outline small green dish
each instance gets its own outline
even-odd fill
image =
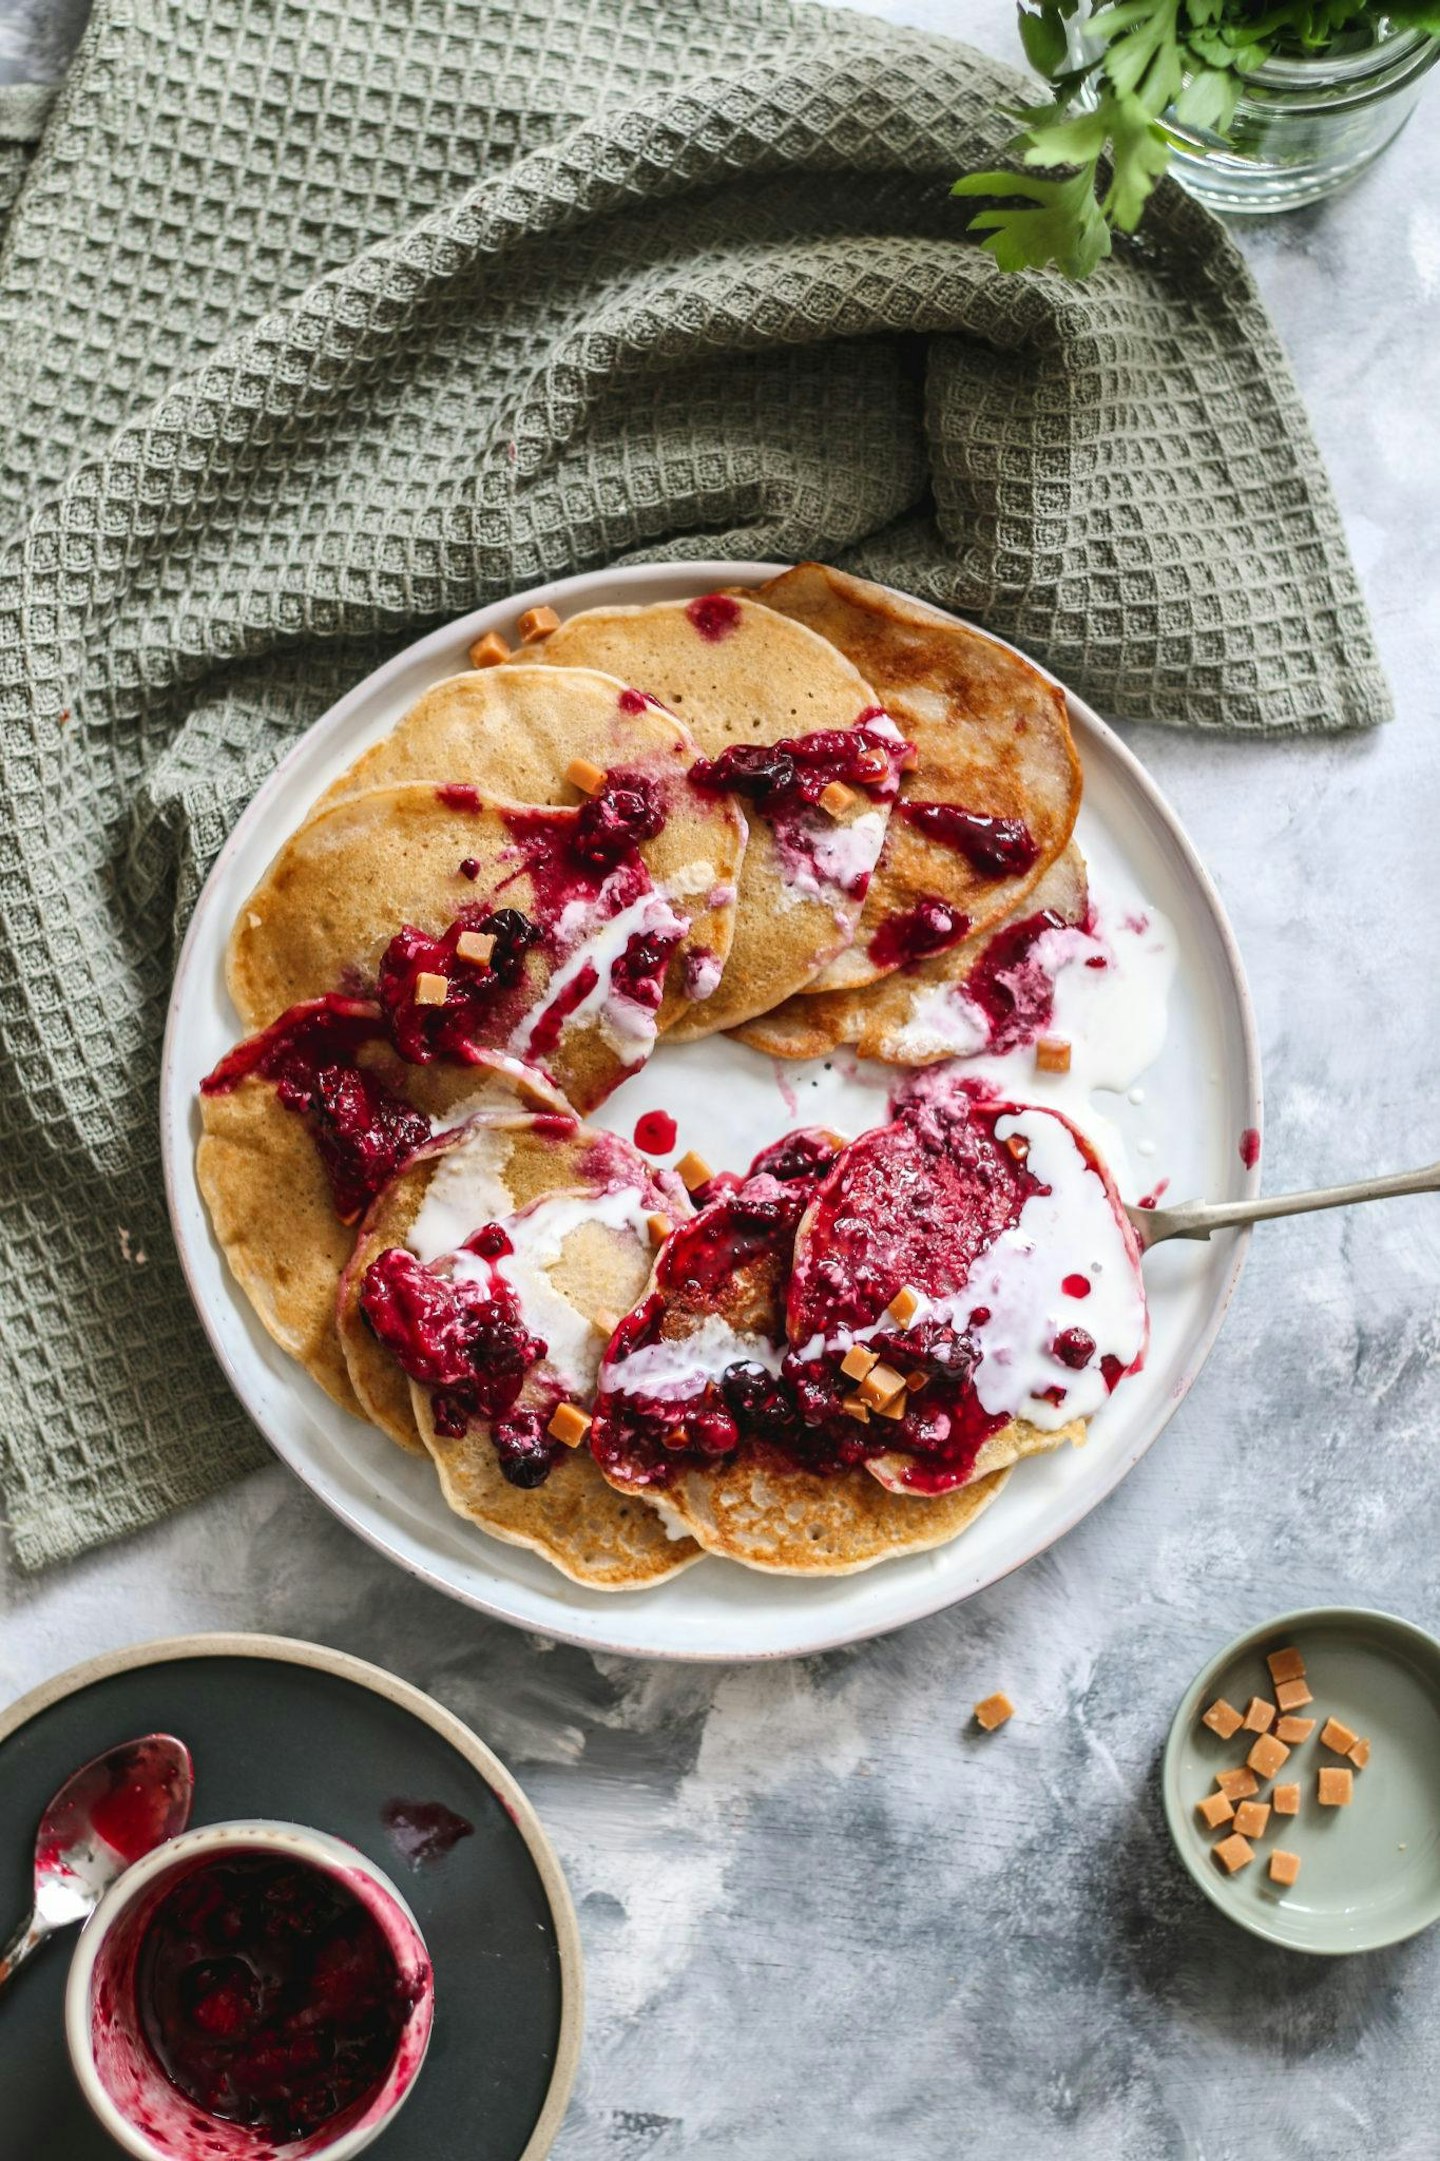
[[[1329,1956],[1376,1949],[1403,1940],[1440,1919],[1440,1641],[1399,1617],[1363,1608],[1322,1607],[1284,1614],[1248,1631],[1219,1652],[1192,1684],[1178,1708],[1165,1749],[1161,1784],[1167,1821],[1181,1861],[1212,1903],[1253,1934],[1297,1951]],[[1220,1697],[1243,1712],[1253,1696],[1274,1697],[1265,1655],[1292,1644],[1304,1657],[1313,1700],[1300,1715],[1317,1719],[1310,1739],[1294,1745],[1278,1780],[1301,1784],[1301,1812],[1292,1818],[1273,1816],[1255,1846],[1256,1860],[1230,1877],[1210,1851],[1229,1827],[1210,1832],[1195,1812],[1222,1769],[1243,1764],[1255,1734],[1239,1732],[1227,1743],[1201,1724],[1201,1713]],[[1321,1808],[1315,1799],[1317,1770],[1345,1760],[1320,1744],[1320,1729],[1331,1714],[1372,1743],[1371,1762],[1355,1772],[1351,1805]],[[1297,1883],[1287,1890],[1268,1877],[1269,1855],[1279,1847],[1301,1856]]]

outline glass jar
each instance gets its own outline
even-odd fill
[[[1422,31],[1394,29],[1383,21],[1360,39],[1334,45],[1323,54],[1272,59],[1246,79],[1236,110],[1223,136],[1181,125],[1169,111],[1161,122],[1174,148],[1170,171],[1191,194],[1212,209],[1232,214],[1263,214],[1313,203],[1339,190],[1363,173],[1401,131],[1419,99],[1426,75],[1440,57],[1440,39]]]

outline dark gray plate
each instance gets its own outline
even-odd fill
[[[27,1907],[35,1826],[45,1802],[72,1769],[112,1744],[159,1729],[185,1740],[196,1762],[195,1824],[245,1817],[279,1818],[321,1828],[351,1842],[389,1873],[416,1913],[436,1968],[436,2018],[428,2060],[409,2100],[373,2151],[390,2161],[538,2161],[559,2129],[578,2055],[582,1987],[574,1914],[557,1862],[523,1793],[472,1733],[428,1697],[380,1670],[322,1647],[267,1637],[224,1635],[135,1647],[73,1670],[0,1715],[0,1940]],[[112,2161],[118,2150],[93,2120],[73,2079],[64,2042],[62,2000],[74,1930],[40,1949],[0,1999],[0,2161]],[[444,1858],[412,1869],[386,1835],[381,1811],[393,1800],[442,1803],[475,1826]]]

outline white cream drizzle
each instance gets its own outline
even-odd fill
[[[853,889],[859,880],[873,871],[883,846],[888,820],[888,812],[874,808],[845,824],[833,821],[806,823],[776,842],[784,873],[782,901],[792,907],[802,900],[819,901],[829,905],[845,902],[846,918],[854,906]]]
[[[679,1404],[702,1394],[709,1383],[718,1382],[729,1367],[738,1362],[757,1363],[773,1376],[778,1375],[784,1351],[761,1336],[736,1331],[721,1314],[707,1314],[698,1328],[685,1336],[654,1341],[605,1364],[601,1383],[607,1392],[643,1397],[669,1404]]]
[[[565,1016],[564,1029],[590,1019],[596,1022],[610,1047],[626,1066],[642,1063],[653,1048],[657,1035],[656,1012],[623,995],[615,986],[613,969],[635,934],[672,934],[681,939],[689,929],[689,918],[677,914],[663,890],[655,890],[632,902],[582,939],[551,978],[543,1004],[525,1015],[510,1036],[509,1051],[524,1058],[551,1009],[588,967],[596,971],[593,985]]]

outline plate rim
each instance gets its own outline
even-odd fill
[[[503,1600],[461,1587],[418,1555],[401,1552],[348,1501],[313,1481],[307,1466],[263,1424],[201,1297],[182,1218],[177,1187],[179,1155],[189,1136],[170,1115],[179,1016],[195,961],[206,895],[284,786],[317,727],[336,729],[394,676],[492,628],[494,617],[569,600],[600,582],[643,585],[658,576],[692,582],[697,594],[721,584],[756,586],[794,566],[783,562],[747,558],[645,559],[598,566],[496,598],[413,639],[355,684],[302,731],[245,806],[212,863],[193,905],[179,953],[166,1014],[159,1081],[159,1117],[163,1182],[171,1231],[192,1305],[228,1384],[271,1450],[337,1519],[393,1564],[457,1602],[513,1626],[591,1651],[679,1663],[712,1663],[717,1655],[713,1648],[651,1644],[642,1649],[599,1628],[567,1627],[562,1619],[517,1614]],[[1205,1367],[1228,1312],[1248,1253],[1253,1229],[1248,1224],[1235,1231],[1228,1267],[1189,1363],[1147,1432],[1114,1458],[1113,1476],[1036,1542],[954,1595],[921,1579],[901,1611],[859,1624],[808,1631],[783,1647],[733,1647],[718,1655],[736,1663],[764,1663],[827,1652],[889,1633],[980,1594],[1056,1544],[1111,1495],[1164,1431]],[[1247,1122],[1263,1133],[1263,1083],[1255,1011],[1240,950],[1220,894],[1177,814],[1140,760],[1095,709],[1032,655],[970,619],[939,607],[936,611],[1038,669],[1065,696],[1070,723],[1094,734],[1156,816],[1203,901],[1222,954],[1238,1020]],[[1260,1193],[1259,1161],[1244,1168],[1243,1197]],[[919,598],[886,586],[902,600]]]
[[[561,2015],[554,2062],[545,2100],[519,2161],[546,2161],[571,2100],[583,2042],[585,2009],[584,1957],[573,1901],[559,1858],[529,1797],[489,1746],[460,1718],[424,1690],[372,1661],[312,1641],[259,1632],[219,1631],[158,1638],[92,1655],[42,1682],[0,1710],[0,1745],[53,1705],[115,1675],[194,1657],[245,1657],[313,1668],[368,1689],[431,1726],[481,1777],[502,1802],[525,1843],[538,1874],[555,1927],[561,1978]]]
[[[1162,1809],[1177,1857],[1197,1887],[1224,1918],[1269,1944],[1306,1957],[1339,1958],[1362,1955],[1408,1941],[1440,1922],[1440,1892],[1432,1900],[1431,1910],[1393,1933],[1375,1934],[1350,1943],[1301,1942],[1270,1927],[1261,1908],[1250,1914],[1224,1897],[1230,1880],[1207,1868],[1196,1852],[1187,1810],[1179,1791],[1179,1758],[1202,1700],[1226,1665],[1273,1635],[1298,1635],[1308,1627],[1382,1623],[1378,1634],[1392,1633],[1422,1648],[1431,1666],[1440,1678],[1440,1639],[1420,1624],[1386,1608],[1334,1602],[1289,1610],[1265,1619],[1240,1632],[1205,1660],[1180,1697],[1164,1743],[1160,1777]]]

